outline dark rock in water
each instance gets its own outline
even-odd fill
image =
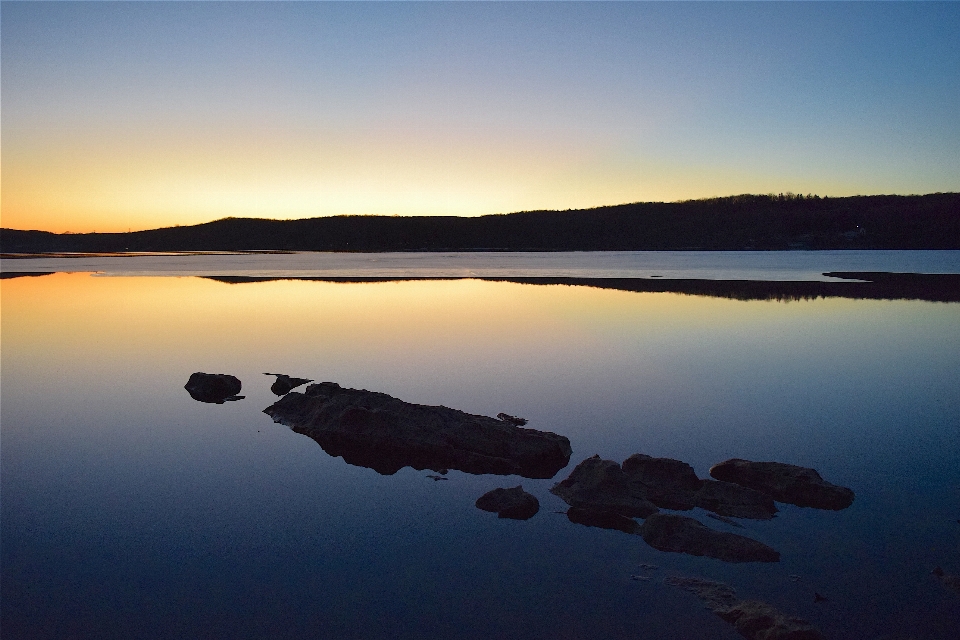
[[[373,469],[387,476],[408,465],[418,470],[430,469],[435,471],[454,469],[473,474],[519,475],[530,478],[550,478],[568,464],[571,451],[569,440],[557,434],[518,427],[490,417],[470,414],[443,406],[430,406],[408,403],[383,393],[343,388],[331,381],[309,385],[304,393],[291,392],[263,411],[275,420],[315,440],[330,455],[343,457],[348,463]]]
[[[704,480],[702,485],[693,498],[693,503],[697,506],[721,516],[766,520],[773,518],[778,510],[772,498],[752,489],[731,483],[713,480]]]
[[[943,586],[956,592],[956,593],[960,593],[960,576],[946,573],[941,567],[937,567],[931,572]]]
[[[622,468],[627,477],[633,492],[647,499],[659,508],[677,510],[689,510],[696,506],[720,515],[754,519],[771,519],[778,510],[771,498],[751,489],[730,483],[699,479],[691,466],[681,461],[667,458],[656,458],[642,454],[634,454],[623,462]]]
[[[566,513],[569,520],[574,523],[588,526],[620,531],[630,534],[638,534],[640,526],[637,522],[630,518],[610,511],[602,511],[579,507],[570,507]]]
[[[641,527],[640,532],[644,540],[651,546],[661,551],[685,553],[698,556],[705,556],[728,562],[778,562],[781,556],[777,551],[758,541],[728,532],[720,532],[709,528],[693,518],[670,514],[655,514],[648,517]]]
[[[734,589],[723,583],[696,577],[688,577],[670,576],[663,580],[665,584],[678,587],[695,595],[707,604],[708,608],[713,611],[730,608],[736,604],[738,600]]]
[[[527,424],[527,419],[520,417],[513,416],[502,412],[497,414],[498,419],[512,424],[516,426],[523,426]]]
[[[804,620],[784,615],[767,603],[756,601],[737,601],[735,590],[726,584],[700,578],[671,576],[667,578],[664,582],[695,594],[703,601],[711,611],[734,626],[740,634],[751,640],[824,640],[822,633]]]
[[[510,489],[498,488],[488,492],[475,501],[476,507],[482,510],[498,513],[498,517],[520,520],[526,520],[534,516],[539,510],[539,502],[535,496],[524,491],[522,485]]]
[[[840,510],[849,507],[854,499],[854,492],[848,488],[837,486],[826,481],[813,469],[775,462],[752,462],[740,459],[731,459],[716,465],[710,469],[710,475],[718,480],[730,482],[759,491],[778,501],[800,506],[832,510]]]
[[[280,396],[285,395],[295,388],[313,381],[309,379],[294,378],[285,374],[265,373],[263,375],[276,376],[276,381],[272,384],[270,389],[275,395]]]
[[[644,518],[658,511],[657,507],[632,488],[627,476],[617,462],[601,459],[597,454],[579,463],[567,478],[549,490],[572,506],[591,510],[612,512],[623,516]]]
[[[194,372],[184,387],[193,399],[201,402],[222,404],[226,401],[232,401],[244,398],[237,395],[242,388],[241,381],[234,376],[226,374],[210,374],[199,372]]]
[[[695,506],[694,495],[700,488],[703,481],[699,479],[691,466],[681,461],[667,458],[656,458],[639,453],[631,456],[623,462],[622,469],[635,492],[644,497],[658,507],[677,510],[689,510]]]
[[[824,640],[823,634],[808,622],[798,618],[786,616],[767,603],[756,601],[741,601],[729,608],[714,610],[717,615],[734,626],[743,636],[751,640]]]

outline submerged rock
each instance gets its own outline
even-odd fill
[[[630,534],[639,534],[640,525],[636,521],[628,517],[609,511],[604,511],[578,507],[570,507],[566,513],[568,520],[574,523],[594,527],[620,531]]]
[[[959,594],[960,594],[960,576],[946,573],[942,568],[938,566],[931,572],[943,586]]]
[[[840,510],[849,507],[854,499],[854,492],[848,488],[834,485],[824,480],[816,470],[783,463],[771,462],[755,462],[739,459],[731,459],[713,466],[710,470],[710,475],[718,480],[734,483],[760,492],[769,496],[775,500],[800,506],[831,510]]]
[[[263,375],[276,376],[276,380],[271,386],[271,390],[275,395],[280,396],[285,395],[295,388],[313,381],[309,379],[294,378],[285,374],[265,373]]]
[[[648,517],[640,528],[640,534],[649,545],[661,551],[686,553],[692,555],[709,557],[728,562],[779,562],[780,553],[758,541],[732,533],[716,531],[707,527],[693,518],[671,514],[655,514]]]
[[[693,593],[702,600],[711,611],[727,622],[733,625],[741,635],[751,640],[824,640],[823,634],[805,620],[784,615],[768,603],[757,601],[737,601],[735,590],[726,584],[700,578],[686,577],[668,577],[664,582]]]
[[[553,433],[518,427],[491,417],[470,414],[443,406],[430,406],[408,403],[383,393],[342,388],[332,381],[309,385],[304,393],[291,392],[263,411],[275,420],[315,440],[330,455],[343,457],[348,463],[373,469],[387,476],[406,466],[437,471],[455,469],[474,474],[518,475],[530,478],[550,478],[569,463],[571,448],[568,438]]]
[[[550,491],[572,506],[600,512],[610,512],[623,516],[644,518],[658,511],[657,507],[637,492],[631,485],[626,474],[616,462],[600,459],[599,455],[595,455],[581,462],[566,479],[555,485]]]
[[[477,508],[485,511],[496,512],[500,518],[507,518],[521,520],[526,520],[534,516],[539,510],[539,502],[535,496],[524,491],[522,485],[510,489],[498,488],[490,491],[478,498],[475,504]]]
[[[201,372],[194,372],[184,387],[193,399],[201,402],[222,404],[226,401],[242,400],[243,396],[237,396],[242,387],[241,381],[234,376],[227,374],[209,374]]]

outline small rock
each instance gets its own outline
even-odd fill
[[[668,514],[654,514],[649,516],[640,528],[640,534],[649,545],[661,551],[686,553],[692,555],[709,557],[728,562],[779,562],[780,553],[760,542],[737,534],[716,531],[705,526],[697,520],[683,516]]]
[[[539,510],[539,503],[536,497],[524,491],[521,485],[510,489],[499,488],[488,492],[479,498],[475,503],[478,509],[498,513],[498,517],[520,520],[525,520],[534,516]]]
[[[938,566],[931,572],[943,586],[960,594],[960,576],[945,573],[943,569]]]
[[[226,401],[234,401],[244,398],[237,395],[242,388],[241,381],[234,376],[227,374],[209,374],[201,372],[194,372],[184,387],[193,399],[200,402],[222,404]]]
[[[445,481],[449,479],[447,478],[439,475],[429,474],[426,477],[435,481]]]
[[[648,582],[651,581],[651,577],[647,576],[637,575],[636,574],[630,576],[632,580],[640,581],[644,581]]]
[[[829,600],[829,599],[817,592],[814,592],[814,602],[816,603],[825,602]]]
[[[264,373],[264,375],[272,376],[276,376],[276,380],[271,386],[271,391],[278,396],[284,396],[292,390],[297,387],[313,381],[309,379],[293,378],[285,374]]]
[[[710,475],[718,480],[729,482],[753,489],[769,496],[777,501],[804,507],[811,507],[830,510],[840,510],[849,507],[854,499],[854,492],[848,488],[834,485],[824,480],[816,470],[783,463],[771,462],[755,462],[739,459],[731,459],[716,465],[710,469]]]

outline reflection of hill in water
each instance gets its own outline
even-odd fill
[[[740,300],[764,300],[791,301],[830,298],[889,300],[913,300],[943,302],[960,302],[960,274],[933,274],[866,272],[828,272],[823,275],[849,280],[848,282],[824,281],[775,281],[686,279],[545,277],[496,278],[484,277],[470,279],[537,285],[558,285],[581,286],[637,292],[663,292],[726,298]],[[416,278],[306,277],[279,278],[275,277],[208,276],[209,279],[232,284],[281,280],[307,280],[327,282],[364,283],[418,280],[458,280],[452,277]]]

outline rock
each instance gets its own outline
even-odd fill
[[[498,518],[507,518],[519,520],[526,520],[534,516],[539,510],[539,503],[536,497],[524,491],[521,485],[510,489],[498,488],[487,492],[476,501],[476,507],[482,510],[498,513]]]
[[[701,599],[713,613],[734,626],[740,634],[751,640],[824,640],[822,633],[807,622],[801,619],[784,615],[767,603],[756,601],[738,601],[734,589],[722,583],[695,577],[668,577],[664,582],[693,593]]]
[[[734,626],[741,635],[752,640],[824,640],[823,634],[805,620],[786,616],[767,603],[756,601],[741,601],[729,608],[714,610],[717,615]]]
[[[588,510],[611,512],[623,516],[644,518],[658,511],[657,507],[636,492],[631,486],[625,473],[617,462],[601,459],[597,454],[579,463],[568,477],[550,489],[551,493],[561,498],[573,507],[580,507]]]
[[[264,375],[272,376],[276,376],[276,380],[271,386],[271,391],[278,396],[284,396],[295,388],[313,381],[309,379],[294,378],[284,374],[264,373]]]
[[[692,593],[705,602],[711,611],[733,607],[738,601],[735,590],[727,584],[696,577],[688,577],[670,576],[663,580],[665,584],[678,587]]]
[[[516,426],[523,426],[527,424],[527,419],[520,417],[513,416],[502,412],[497,414],[497,419],[507,422]]]
[[[723,516],[757,519],[771,519],[778,510],[771,498],[751,489],[730,483],[699,479],[691,466],[681,461],[667,458],[656,458],[642,454],[635,454],[623,461],[622,468],[634,493],[647,499],[659,508],[675,510],[688,510],[699,507]]]
[[[777,551],[758,541],[728,532],[720,532],[709,528],[693,518],[671,514],[654,514],[649,516],[640,528],[640,534],[649,545],[661,551],[686,553],[692,555],[709,557],[728,562],[778,562],[781,556]]]
[[[222,404],[226,401],[232,401],[244,398],[237,395],[242,388],[241,381],[234,376],[226,374],[209,374],[201,372],[194,372],[184,387],[193,399],[201,402]]]
[[[681,461],[667,458],[657,458],[637,453],[623,461],[622,468],[634,490],[658,507],[676,510],[689,510],[695,506],[694,495],[701,487],[703,481],[698,478],[693,468],[688,464]]]
[[[588,526],[620,531],[630,534],[638,534],[640,525],[630,518],[610,511],[602,511],[579,507],[570,507],[566,513],[569,521],[574,523]]]
[[[342,388],[332,381],[309,385],[304,393],[291,392],[263,411],[275,420],[315,440],[330,455],[341,456],[350,464],[371,468],[382,474],[389,475],[406,466],[436,471],[454,469],[473,474],[519,475],[530,478],[550,478],[569,463],[571,448],[568,438],[552,433],[518,427],[490,417],[470,414],[443,406],[430,406],[408,403],[383,393]]]
[[[762,520],[772,519],[778,510],[772,498],[752,489],[731,483],[713,480],[704,480],[702,485],[692,499],[694,505],[722,516]]]
[[[752,462],[740,459],[731,459],[716,465],[710,469],[710,475],[718,480],[730,482],[756,490],[769,496],[775,500],[800,506],[832,510],[839,510],[849,507],[854,499],[854,492],[848,488],[837,486],[826,481],[813,469],[775,462]]]
[[[956,593],[960,593],[960,576],[946,573],[941,567],[937,567],[931,572],[943,586],[956,592]]]

